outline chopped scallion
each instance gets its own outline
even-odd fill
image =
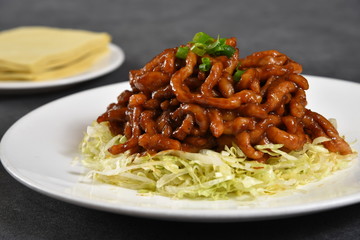
[[[210,70],[211,66],[211,62],[210,58],[204,57],[200,60],[202,60],[202,64],[199,65],[199,70],[205,72]]]
[[[226,38],[222,38],[218,37],[219,38],[215,39],[203,32],[200,32],[195,34],[191,43],[193,44],[190,50],[199,56],[202,56],[207,53],[212,55],[219,56],[224,55],[230,58],[235,52],[236,51],[234,47],[227,45],[226,44]]]
[[[230,58],[235,52],[235,48],[231,47],[233,46],[225,45],[220,45],[213,50],[214,52],[213,54],[217,56],[224,55]]]
[[[207,34],[203,32],[199,32],[195,34],[193,38],[193,42],[195,43],[199,43],[208,44],[213,42],[215,40],[212,37]]]
[[[194,43],[194,45],[189,49],[193,52],[199,56],[203,56],[206,52],[207,51],[206,49],[206,45],[202,43]]]
[[[238,69],[234,74],[233,76],[233,80],[237,82],[240,81],[242,75],[244,74],[246,70],[240,70]]]
[[[226,38],[220,38],[219,41],[221,45],[225,45],[226,43]]]
[[[189,49],[190,48],[186,46],[184,47],[180,47],[178,48],[176,53],[176,57],[182,59],[186,59]]]

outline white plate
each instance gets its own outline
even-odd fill
[[[76,75],[64,78],[45,81],[34,82],[32,81],[0,81],[0,93],[11,93],[32,92],[51,89],[58,88],[77,83],[90,80],[106,74],[114,70],[120,66],[124,62],[125,56],[123,50],[119,47],[111,43],[109,46],[109,53],[105,56],[100,59],[89,69],[83,72]]]
[[[305,191],[292,192],[288,195],[264,198],[259,201],[247,203],[239,203],[234,200],[218,201],[206,201],[176,200],[158,196],[141,196],[135,191],[104,184],[96,183],[91,184],[83,180],[84,168],[70,164],[77,153],[79,143],[87,126],[99,115],[104,112],[108,104],[114,101],[120,92],[129,87],[128,82],[111,85],[75,94],[55,101],[38,108],[15,123],[4,135],[0,147],[0,157],[5,168],[16,179],[30,188],[47,195],[70,203],[111,212],[146,217],[194,221],[244,221],[270,219],[292,216],[325,210],[356,203],[360,201],[360,167],[357,160],[351,168],[340,172],[318,183],[312,184],[305,187]],[[350,141],[360,137],[360,129],[358,125],[360,118],[359,111],[355,111],[356,104],[360,102],[360,84],[319,77],[307,76],[311,86],[308,94],[309,108],[319,112],[328,117],[333,117],[338,120],[340,131],[347,136]],[[359,142],[354,146],[359,151]]]

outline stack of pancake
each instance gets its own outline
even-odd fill
[[[84,71],[89,68],[102,56],[107,53],[110,40],[110,36],[106,33],[99,33],[81,30],[69,29],[63,29],[44,27],[21,27],[0,32],[0,80],[14,80],[37,81],[62,78],[74,75]]]

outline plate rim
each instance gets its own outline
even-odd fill
[[[296,205],[267,208],[261,208],[261,212],[256,208],[243,209],[241,214],[233,209],[218,209],[214,212],[210,209],[176,209],[158,208],[131,206],[128,205],[124,207],[120,205],[87,198],[79,196],[69,196],[47,188],[41,188],[41,184],[39,185],[21,174],[17,169],[12,166],[11,161],[7,157],[3,155],[3,144],[9,134],[25,119],[51,104],[62,101],[66,98],[71,98],[77,95],[85,94],[116,86],[120,87],[126,84],[129,88],[129,81],[104,85],[65,96],[45,104],[31,111],[13,123],[3,136],[0,142],[0,160],[5,169],[11,176],[24,185],[35,191],[50,197],[80,206],[109,212],[141,217],[160,219],[183,221],[221,222],[230,221],[253,221],[282,218],[292,216],[302,215],[346,206],[360,202],[360,193],[352,194],[333,198],[329,200],[325,200]],[[333,78],[309,75],[302,75],[308,77],[341,82],[343,84],[353,84],[359,87],[359,83]],[[202,214],[193,214],[195,212]]]

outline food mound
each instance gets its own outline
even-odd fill
[[[112,146],[109,150],[113,155],[126,152],[155,154],[160,151],[172,149],[190,152],[197,152],[202,149],[223,150],[225,145],[230,146],[234,143],[243,151],[248,158],[265,162],[269,155],[255,149],[254,145],[275,144],[282,144],[285,151],[302,149],[303,145],[318,137],[326,137],[330,139],[322,144],[333,153],[348,154],[352,152],[348,144],[341,138],[333,125],[321,115],[306,108],[307,102],[305,92],[309,87],[307,80],[301,74],[302,66],[276,50],[257,52],[243,59],[239,59],[239,51],[236,47],[236,38],[216,40],[203,33],[198,33],[192,42],[178,48],[167,49],[153,59],[141,69],[130,71],[130,84],[133,91],[125,91],[120,94],[117,102],[110,105],[105,113],[98,117],[97,122],[109,121],[112,135],[122,134],[127,138],[127,142]]]
[[[302,67],[286,55],[274,50],[258,52],[240,59],[235,38],[219,38],[215,39],[201,32],[196,34],[191,42],[176,48],[167,49],[154,58],[141,69],[130,71],[130,80],[131,90],[125,90],[117,97],[117,102],[109,105],[105,113],[99,116],[88,129],[82,143],[82,162],[89,170],[89,176],[104,182],[132,189],[136,189],[143,193],[152,193],[179,198],[225,199],[234,196],[243,199],[253,199],[259,196],[273,194],[322,179],[336,171],[345,168],[357,156],[347,142],[341,137],[332,123],[320,114],[306,108],[307,101],[305,92],[309,87],[308,81],[301,75]]]

